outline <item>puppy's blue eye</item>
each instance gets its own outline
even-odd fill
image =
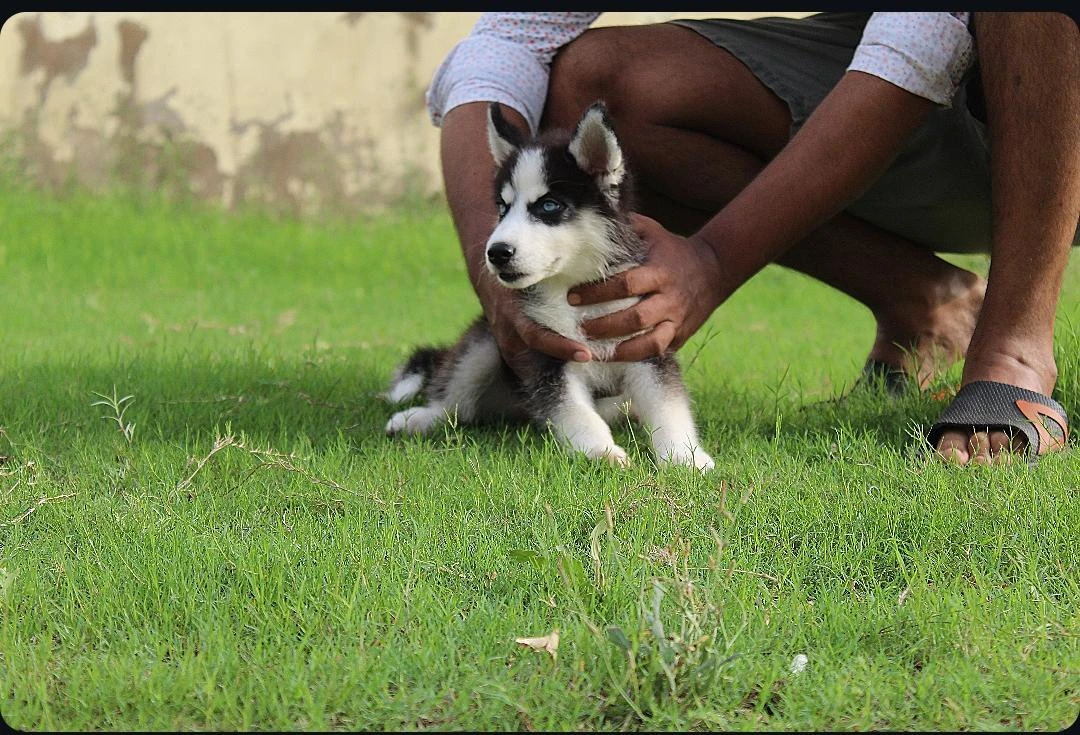
[[[564,209],[564,205],[556,200],[551,198],[544,198],[539,203],[539,210],[545,214],[555,214],[562,211]]]
[[[509,206],[503,201],[500,200],[496,202],[496,206],[499,217],[503,217],[509,211]]]

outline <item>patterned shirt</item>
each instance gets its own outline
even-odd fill
[[[523,114],[533,131],[537,131],[546,97],[551,62],[559,48],[583,34],[601,13],[593,12],[507,12],[482,14],[468,36],[456,45],[439,66],[425,95],[429,116],[437,127],[448,110],[471,101],[497,101]],[[964,77],[974,62],[974,41],[968,28],[969,12],[877,12],[870,16],[848,69],[872,74],[940,105],[949,106]]]

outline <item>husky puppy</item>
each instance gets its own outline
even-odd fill
[[[629,179],[621,149],[603,104],[598,102],[586,111],[573,132],[555,130],[526,142],[505,119],[496,103],[489,106],[488,141],[498,169],[493,185],[499,220],[486,246],[486,268],[503,285],[518,292],[524,313],[538,323],[586,345],[601,360],[610,357],[620,340],[587,340],[581,332],[580,322],[628,307],[636,298],[574,308],[566,302],[567,291],[576,285],[601,279],[644,262],[647,248],[628,222]],[[672,353],[639,362],[564,362],[536,352],[515,372],[503,361],[488,323],[480,316],[453,347],[419,349],[396,371],[385,397],[392,403],[406,402],[422,392],[427,403],[394,413],[385,427],[387,434],[429,432],[453,418],[461,425],[479,421],[528,419],[549,427],[568,449],[624,467],[630,463],[626,451],[615,443],[609,425],[626,412],[648,426],[657,460],[709,471],[715,464],[701,446],[678,364]]]

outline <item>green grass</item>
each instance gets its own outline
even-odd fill
[[[926,394],[891,400],[867,394],[830,404],[855,378],[872,338],[872,319],[862,308],[806,278],[771,267],[735,295],[681,353],[704,439],[718,466],[709,477],[652,464],[640,429],[618,428],[636,463],[622,472],[566,455],[534,428],[449,428],[438,437],[395,441],[381,435],[390,410],[378,397],[394,365],[420,342],[452,340],[477,312],[446,213],[424,208],[359,221],[300,223],[123,197],[49,196],[6,184],[0,190],[0,707],[7,724],[29,730],[422,729],[1057,730],[1076,720],[1080,698],[1080,452],[1045,457],[1037,467],[946,468],[918,453],[916,437],[943,407]],[[1059,313],[1059,400],[1080,416],[1080,261],[1073,257]],[[560,631],[556,656],[514,641]],[[808,657],[805,672],[789,670],[797,653]]]

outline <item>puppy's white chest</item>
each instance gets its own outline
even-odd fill
[[[568,287],[550,290],[544,290],[526,304],[525,311],[528,316],[538,323],[568,338],[585,343],[597,358],[604,359],[609,358],[622,339],[592,340],[586,338],[581,329],[582,322],[619,311],[636,304],[640,297],[635,297],[584,306],[573,306],[567,303],[566,298]]]

